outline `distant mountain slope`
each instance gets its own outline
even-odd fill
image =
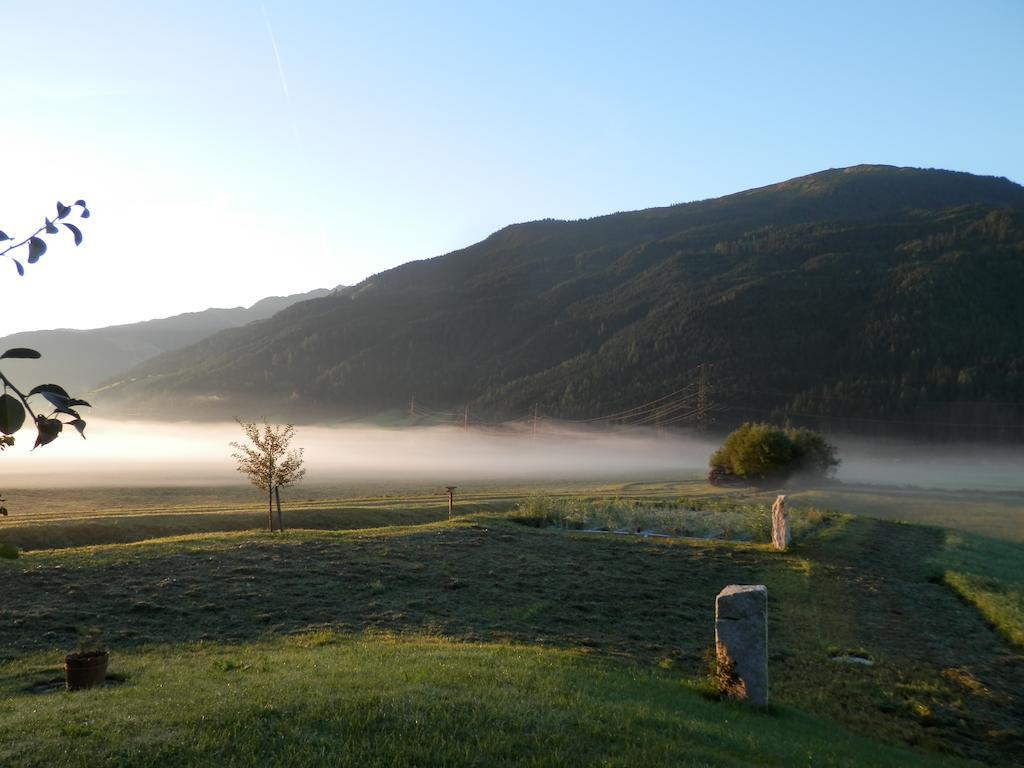
[[[477,418],[519,417],[533,410],[563,418],[589,418],[649,401],[692,383],[697,365],[707,365],[709,398],[722,425],[750,418],[830,419],[865,428],[883,419],[910,427],[931,424],[1021,424],[1024,412],[1024,188],[1005,179],[937,170],[859,166],[831,170],[722,198],[571,222],[548,220],[510,226],[463,250],[398,267],[338,293],[290,308],[260,325],[225,331],[193,346],[155,358],[131,373],[135,381],[113,388],[111,400],[136,413],[152,412],[169,396],[215,412],[222,398],[247,399],[267,412],[365,415],[407,407],[411,396],[437,410],[468,406]]]
[[[329,290],[319,289],[305,293],[282,297],[267,297],[247,308],[239,307],[227,309],[215,308],[166,318],[89,330],[60,329],[23,332],[0,338],[0,351],[13,347],[29,347],[37,350],[44,356],[40,359],[29,361],[5,360],[5,368],[16,381],[35,384],[47,382],[59,383],[71,392],[84,394],[102,382],[154,356],[192,344],[216,332],[266,318],[295,303],[327,295]]]

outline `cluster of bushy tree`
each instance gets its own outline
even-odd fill
[[[711,457],[709,479],[715,485],[733,478],[760,483],[783,482],[794,474],[803,473],[820,479],[831,475],[839,464],[836,448],[825,440],[822,435],[807,429],[777,427],[769,424],[747,422],[730,433],[720,448]]]

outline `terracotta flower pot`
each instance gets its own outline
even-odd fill
[[[72,653],[65,657],[65,682],[67,690],[76,690],[90,688],[104,685],[105,681],[109,655],[107,651],[95,651],[84,653]]]

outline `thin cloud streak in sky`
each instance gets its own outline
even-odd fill
[[[286,108],[292,130],[297,146],[301,145],[296,121],[294,117],[288,84],[280,54],[276,39],[266,6],[265,4],[261,4],[261,8],[275,59],[282,89],[285,99]]]
[[[952,4],[939,14],[922,14],[911,2],[877,13],[851,14],[843,3],[809,15],[798,3],[753,4],[739,21],[731,4],[657,1],[639,15],[626,4],[590,4],[585,15],[572,3],[405,3],[399,13],[388,3],[290,3],[254,0],[244,3],[244,20],[235,3],[98,3],[86,14],[51,14],[47,21],[48,56],[39,56],[36,36],[10,35],[1,79],[8,104],[2,132],[5,176],[19,191],[4,202],[0,227],[17,231],[53,209],[53,200],[86,198],[94,211],[80,251],[55,248],[25,279],[3,264],[4,333],[62,326],[95,327],[252,302],[269,295],[358,282],[392,267],[466,247],[511,223],[550,217],[572,219],[714,197],[833,167],[865,162],[951,168],[1024,180],[1024,158],[1014,126],[1024,122],[1024,100],[1004,98],[1017,89],[1024,53],[1014,32],[1024,24],[1024,3]],[[194,222],[178,211],[223,189],[237,200],[229,219]],[[189,229],[187,242],[154,238],[149,225],[155,210],[170,212]],[[13,30],[38,22],[36,3],[4,3],[3,22]],[[921,134],[920,114],[940,104],[936,130]],[[280,252],[302,252],[302,269],[280,269]],[[205,281],[178,267],[183,255],[203,264]],[[821,99],[776,99],[772,84]],[[122,287],[156,280],[164,290],[129,292]],[[314,220],[323,223],[329,248],[319,248]],[[138,259],[139,243],[168,252]],[[717,61],[713,71],[692,77],[706,61]],[[850,67],[868,44],[873,56]],[[680,29],[686,29],[690,45],[678,46]]]
[[[290,96],[287,81],[275,37],[266,7],[265,5],[261,5],[264,19],[270,39],[283,91],[286,101],[290,104]]]

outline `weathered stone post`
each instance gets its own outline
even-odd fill
[[[763,585],[728,585],[716,597],[716,651],[719,680],[724,692],[732,697],[763,708],[768,705],[767,630],[767,588]]]
[[[786,495],[778,495],[778,496],[772,507],[772,543],[776,550],[786,550],[791,542],[791,534],[788,513],[786,509]]]

